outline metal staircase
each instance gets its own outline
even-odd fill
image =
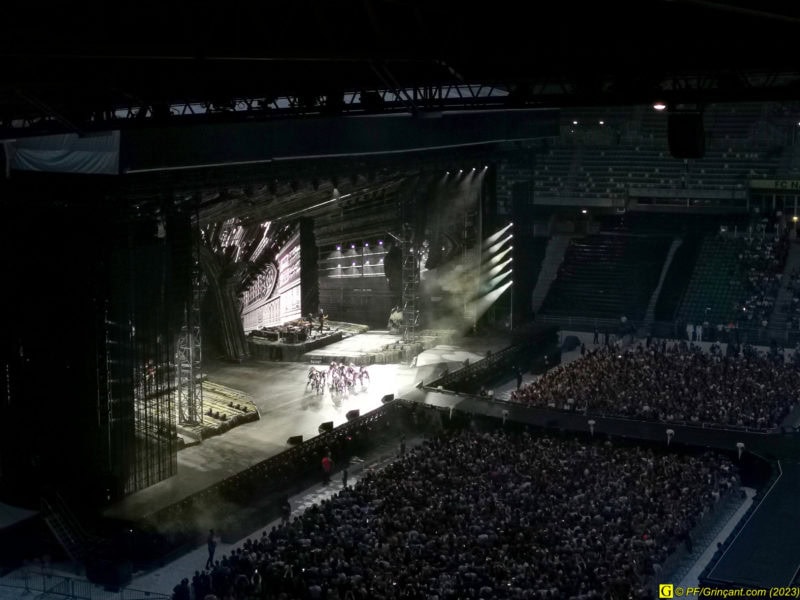
[[[549,291],[553,281],[556,279],[559,269],[564,259],[571,237],[556,235],[549,240],[538,278],[532,293],[532,308],[534,312],[538,313]]]
[[[655,308],[663,286],[664,281],[668,272],[676,252],[683,242],[682,238],[675,238],[672,243],[669,249],[663,265],[658,283],[650,298],[641,327],[642,332],[648,332],[654,320]]]
[[[64,501],[57,493],[41,498],[42,514],[46,524],[71,561],[78,565],[83,564],[91,551],[102,543],[102,539],[86,532],[83,527]]]

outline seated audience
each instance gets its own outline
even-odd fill
[[[511,400],[529,405],[579,411],[595,414],[664,421],[718,424],[767,430],[779,427],[800,396],[800,371],[797,366],[746,351],[740,356],[723,356],[721,351],[704,353],[700,348],[683,343],[670,346],[664,342],[645,348],[640,345],[634,349],[600,348],[587,354],[584,358],[551,370],[536,381],[511,393]]]
[[[487,435],[464,431],[418,446],[380,472],[368,473],[356,484],[313,506],[287,524],[276,526],[223,556],[211,571],[198,577],[197,591],[235,600],[309,598],[376,600],[400,598],[444,599],[643,598],[652,595],[652,584],[667,556],[686,541],[693,526],[739,485],[736,467],[727,459],[714,453],[686,456],[666,451],[501,432]]]

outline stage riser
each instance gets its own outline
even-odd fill
[[[293,344],[258,342],[249,339],[248,345],[251,357],[258,360],[284,361],[287,362],[301,362],[305,360],[304,355],[308,352],[342,340],[344,335],[340,332],[335,332],[327,336],[308,342]]]
[[[350,363],[360,366],[366,366],[374,364],[396,364],[404,361],[403,350],[399,349],[397,350],[390,350],[374,353],[370,353],[355,355],[347,355],[343,354],[339,355],[310,353],[306,355],[306,361],[313,365],[323,364],[328,365],[332,362],[351,364]]]

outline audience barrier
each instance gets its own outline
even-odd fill
[[[728,451],[736,451],[738,443],[743,443],[746,450],[768,458],[800,458],[800,433],[793,431],[770,433],[746,428],[728,427],[707,424],[697,425],[685,422],[669,422],[647,421],[595,414],[583,414],[547,408],[525,406],[519,403],[448,391],[430,387],[422,387],[426,394],[424,402],[429,408],[448,413],[455,411],[481,415],[508,420],[544,429],[589,433],[596,436],[621,438],[653,442],[662,442],[684,446],[708,447]],[[673,432],[671,436],[667,434],[669,430]]]
[[[100,589],[88,581],[44,572],[40,569],[25,566],[7,575],[0,580],[0,589],[4,588],[16,592],[20,598],[31,596],[50,599],[63,598],[71,600],[171,600],[172,596],[163,594],[124,587],[116,589]]]
[[[297,444],[289,447],[284,451],[216,484],[144,517],[145,524],[161,531],[170,531],[177,536],[186,536],[193,540],[201,530],[195,518],[199,514],[211,515],[227,502],[235,503],[290,487],[296,482],[319,473],[321,456],[329,450],[338,464],[367,450],[375,434],[394,426],[404,426],[404,420],[411,415],[404,400],[397,399],[361,416],[354,415],[351,420],[330,431],[323,431],[313,438],[301,441],[301,436],[295,436]]]
[[[523,371],[528,370],[533,360],[548,353],[555,354],[558,346],[558,330],[554,327],[537,327],[527,332],[515,332],[515,344],[497,352],[489,354],[482,359],[464,364],[464,366],[454,371],[442,375],[434,380],[426,383],[429,387],[468,392],[475,391],[481,386],[498,377],[506,377],[511,375],[515,367],[520,367]]]

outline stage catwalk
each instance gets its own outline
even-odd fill
[[[260,420],[236,427],[222,435],[205,440],[202,444],[183,449],[178,454],[178,475],[132,495],[107,509],[105,515],[112,518],[138,520],[277,454],[287,449],[287,438],[301,434],[306,440],[317,435],[320,423],[332,421],[336,427],[346,422],[346,412],[357,408],[363,414],[380,406],[383,395],[392,394],[398,397],[411,390],[423,379],[431,380],[446,367],[452,370],[467,358],[474,361],[484,356],[487,350],[495,352],[508,345],[508,340],[501,337],[487,338],[468,338],[451,345],[441,345],[425,351],[416,358],[420,367],[396,364],[369,366],[370,383],[365,386],[356,385],[355,390],[341,397],[332,397],[329,389],[320,395],[306,387],[309,363],[251,361],[240,364],[213,363],[204,365],[209,380],[245,392],[251,396],[260,413]]]

